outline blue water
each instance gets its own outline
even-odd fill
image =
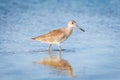
[[[120,0],[0,0],[0,80],[120,80],[120,4]],[[36,61],[40,61],[49,56],[47,51],[45,51],[49,45],[38,42],[30,40],[31,38],[45,33],[51,30],[59,28],[66,26],[68,21],[72,19],[74,20],[87,32],[83,33],[77,29],[74,29],[73,33],[68,40],[61,44],[63,50],[62,53],[62,58],[67,61],[72,68],[74,77],[69,77],[67,74],[52,67],[36,64],[33,63]],[[57,54],[58,47],[55,44],[52,48],[53,54]]]

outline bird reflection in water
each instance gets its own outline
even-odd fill
[[[61,55],[61,51],[58,51],[58,52],[57,56],[52,54],[51,51],[47,51],[49,52],[49,57],[47,58],[42,59],[42,60],[34,63],[39,64],[46,66],[48,66],[54,68],[58,70],[67,72],[68,76],[73,77],[73,75],[72,71],[73,73],[71,65],[66,61],[67,60],[62,59]]]

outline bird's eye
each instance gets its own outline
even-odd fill
[[[73,20],[72,23],[73,24],[74,24]]]

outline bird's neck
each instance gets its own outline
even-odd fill
[[[68,38],[72,32],[72,27],[69,27],[69,26],[65,28],[65,33]]]

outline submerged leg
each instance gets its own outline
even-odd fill
[[[57,59],[58,58],[60,61],[61,59],[61,51],[58,51]]]
[[[48,50],[48,55],[49,53],[50,58],[52,58],[52,54],[50,50]]]
[[[49,46],[47,50],[50,51],[50,46],[51,48],[52,44],[49,44]]]
[[[59,51],[58,55],[58,59],[61,60],[61,55],[62,49],[59,43],[58,45],[59,49],[58,53]]]
[[[58,44],[60,52],[62,51],[62,49],[60,45],[61,44]]]

